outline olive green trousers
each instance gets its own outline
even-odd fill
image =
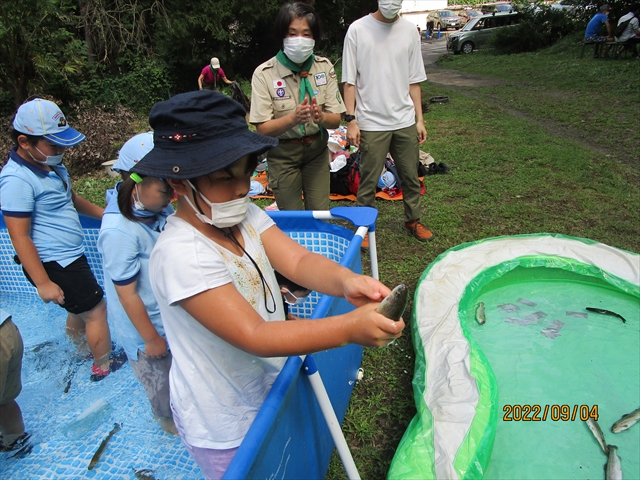
[[[418,175],[419,151],[419,145],[417,129],[415,125],[394,131],[361,131],[360,146],[361,157],[360,162],[360,171],[361,175],[357,198],[357,205],[375,207],[375,196],[377,184],[384,167],[387,153],[391,153],[399,176],[402,183],[402,188],[405,222],[412,221],[420,218],[421,210],[421,187]]]

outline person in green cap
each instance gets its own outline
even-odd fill
[[[328,138],[326,128],[337,128],[345,108],[338,86],[335,70],[328,58],[313,55],[315,40],[320,38],[321,30],[320,19],[312,6],[300,2],[283,5],[276,19],[275,28],[283,40],[283,47],[276,56],[260,65],[253,74],[250,116],[249,120],[260,134],[278,138],[280,143],[267,154],[268,180],[280,210],[327,210],[329,205],[330,181]]]

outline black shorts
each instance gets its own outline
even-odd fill
[[[80,314],[91,310],[98,305],[103,298],[104,293],[97,281],[91,270],[85,255],[84,254],[66,267],[62,267],[56,261],[48,262],[43,262],[43,266],[48,275],[50,280],[55,283],[64,291],[65,303],[60,305],[69,312],[75,314]],[[35,285],[23,266],[23,271],[28,281],[35,286]]]

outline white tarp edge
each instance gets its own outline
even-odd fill
[[[435,472],[438,479],[459,479],[454,467],[455,456],[471,425],[479,396],[475,380],[470,373],[469,345],[462,332],[458,315],[458,307],[461,296],[469,282],[487,268],[524,256],[555,256],[569,258],[594,266],[636,285],[640,284],[640,256],[602,244],[587,244],[575,239],[545,235],[536,236],[506,237],[487,240],[458,251],[451,251],[436,262],[419,285],[416,304],[416,316],[427,363],[427,382],[424,400],[433,417],[434,426]]]

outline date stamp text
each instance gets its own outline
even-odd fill
[[[541,405],[537,404],[531,405],[508,404],[503,407],[504,416],[502,421],[575,421],[577,420],[586,421],[590,418],[597,421],[598,417],[598,405],[589,406],[589,405]]]

